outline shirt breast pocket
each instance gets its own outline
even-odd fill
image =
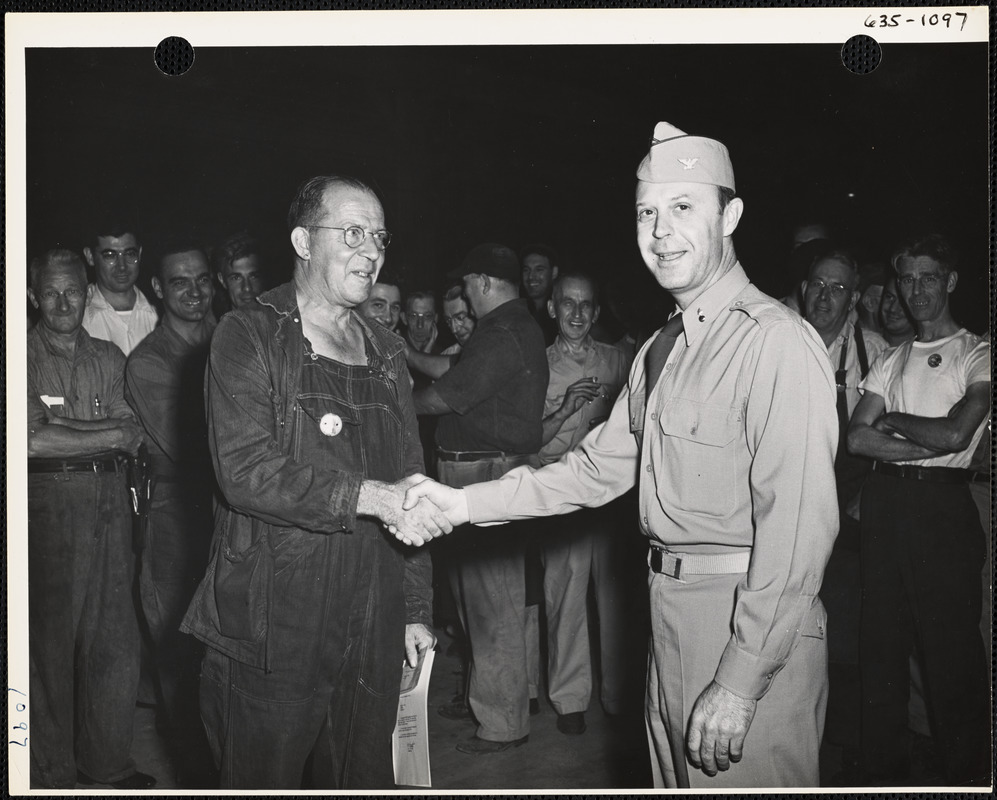
[[[359,472],[364,471],[364,454],[361,439],[359,418],[352,407],[330,396],[302,394],[296,399],[299,412],[295,434],[295,450],[297,460],[308,462],[319,468]]]
[[[670,493],[677,507],[685,511],[713,517],[729,516],[737,506],[739,489],[736,479],[736,449],[741,416],[737,409],[678,398],[669,398],[659,416],[663,451],[662,456],[672,479],[664,491]]]

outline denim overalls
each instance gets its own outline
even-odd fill
[[[221,770],[222,788],[298,788],[308,754],[315,754],[309,783],[316,788],[393,788],[391,745],[404,650],[404,554],[376,520],[359,518],[355,530],[324,534],[289,527],[270,534],[273,576],[269,624],[269,670],[248,666],[208,648],[202,674],[202,711]],[[348,366],[314,354],[306,340],[299,389],[295,402],[292,458],[322,470],[358,473],[375,480],[396,481],[404,475],[404,431],[395,384],[368,340],[368,366]]]

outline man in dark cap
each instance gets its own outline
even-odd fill
[[[440,415],[436,433],[438,478],[454,488],[496,478],[520,465],[539,466],[537,454],[542,444],[542,418],[549,371],[542,332],[531,316],[525,299],[519,299],[520,265],[513,250],[497,244],[481,244],[470,251],[460,268],[448,276],[463,279],[466,296],[478,324],[455,364],[432,385],[414,394],[416,413]],[[478,722],[477,735],[457,745],[459,751],[474,754],[498,752],[526,742],[530,730],[526,639],[524,553],[518,528],[493,534],[478,532],[470,543],[474,546],[458,555],[451,579],[461,619],[471,643],[472,663],[469,684],[469,705]]]
[[[679,312],[639,352],[627,384],[607,420],[557,462],[537,471],[518,469],[493,483],[456,490],[425,482],[409,490],[406,504],[429,495],[455,525],[555,514],[606,503],[638,484],[641,528],[650,541],[649,582],[652,627],[646,713],[655,787],[723,788],[816,786],[827,689],[826,615],[817,593],[838,526],[833,460],[837,439],[834,380],[823,343],[801,318],[751,285],[735,254],[732,239],[742,211],[726,146],[712,139],[687,135],[664,121],[656,126],[648,154],[637,171],[636,220],[638,246],[653,277],[674,296]]]

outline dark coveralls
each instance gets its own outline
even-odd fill
[[[431,564],[427,551],[408,556],[373,520],[355,517],[359,487],[365,477],[392,482],[421,469],[422,457],[401,338],[381,329],[373,330],[356,315],[365,332],[368,366],[347,366],[314,354],[304,338],[292,283],[261,295],[262,310],[232,312],[223,319],[214,335],[206,384],[210,443],[221,490],[229,506],[219,513],[212,548],[212,561],[182,626],[208,644],[201,677],[201,710],[224,788],[299,788],[308,756],[313,756],[310,784],[316,788],[393,788],[391,737],[397,709],[406,622],[431,623]]]

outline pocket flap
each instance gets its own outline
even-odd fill
[[[359,425],[359,421],[353,410],[347,405],[331,397],[319,395],[299,395],[297,399],[298,404],[307,416],[320,424],[324,416],[331,414],[339,418],[343,424]]]
[[[727,407],[701,403],[679,398],[670,398],[665,404],[659,419],[660,426],[664,434],[710,446],[722,447],[731,443],[737,435],[741,417],[740,411]]]

